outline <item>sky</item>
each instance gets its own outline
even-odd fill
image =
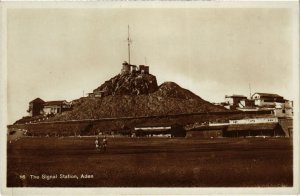
[[[252,93],[256,92],[275,93],[283,96],[287,99],[295,99],[295,90],[293,84],[293,73],[295,65],[295,48],[293,44],[295,28],[295,17],[290,9],[282,8],[138,8],[74,9],[25,8],[27,9],[8,9],[7,14],[7,88],[8,110],[8,123],[12,123],[23,116],[27,116],[28,103],[35,98],[39,97],[46,101],[55,100],[74,100],[92,91],[106,81],[120,72],[123,61],[128,60],[127,45],[127,26],[130,25],[130,33],[132,41],[131,50],[131,64],[147,64],[150,68],[150,73],[157,77],[158,84],[168,81],[173,81],[182,87],[190,90],[205,100],[212,102],[220,102],[225,100],[225,95],[238,94],[249,96],[250,92],[249,85]]]

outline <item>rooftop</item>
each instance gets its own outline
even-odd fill
[[[37,98],[28,103],[45,103],[45,101],[41,100],[43,99]]]
[[[65,102],[67,101],[63,100],[58,100],[56,101],[48,101],[44,103],[44,106],[60,105],[64,103]]]
[[[225,95],[225,98],[247,98],[247,97],[243,95],[238,95],[234,94],[229,96],[227,95]]]
[[[274,97],[279,98],[283,98],[283,97],[277,94],[265,93],[257,93],[257,92],[252,95],[252,96],[256,94],[260,95],[262,97],[271,97],[276,98]]]

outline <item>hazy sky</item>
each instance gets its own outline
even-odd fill
[[[41,97],[44,101],[65,99],[69,101],[81,97],[84,90],[86,94],[120,72],[122,62],[127,59],[127,24],[131,27],[132,49],[131,63],[137,65],[145,63],[145,56],[150,67],[150,73],[156,76],[159,84],[165,81],[174,81],[182,87],[192,91],[204,99],[213,102],[224,101],[225,94],[238,94],[249,95],[249,82],[253,93],[258,92],[277,93],[288,99],[293,99],[293,43],[295,39],[292,32],[295,27],[292,13],[290,9],[253,9],[221,8],[217,9],[207,8],[183,9],[115,9],[9,9],[7,13],[8,113],[9,124],[23,116],[27,115],[28,103],[37,97]]]

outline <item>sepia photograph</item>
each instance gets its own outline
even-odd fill
[[[299,149],[299,19],[298,2],[276,2],[249,4],[202,3],[183,2],[175,4],[158,2],[154,3],[107,3],[91,7],[87,4],[37,4],[32,3],[4,4],[1,9],[2,29],[1,99],[2,128],[1,147],[4,179],[5,195],[21,194],[24,187],[40,190],[44,188],[92,188],[109,190],[113,188],[132,188],[137,191],[141,188],[190,188],[175,194],[187,194],[189,189],[194,194],[203,194],[202,189],[234,188],[237,192],[243,188],[274,193],[271,188],[277,189],[278,193],[292,194],[299,192]]]

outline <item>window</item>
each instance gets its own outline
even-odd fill
[[[285,113],[285,109],[284,110],[283,108],[282,113]]]

